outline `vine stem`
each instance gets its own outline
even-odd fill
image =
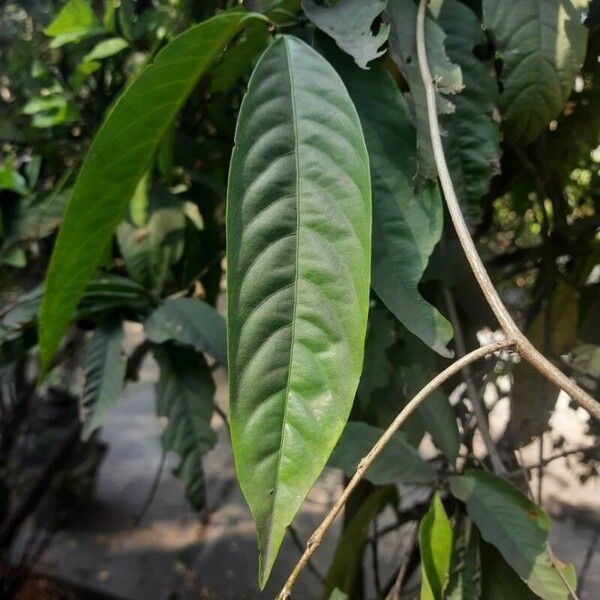
[[[430,381],[411,399],[381,436],[366,456],[362,458],[355,473],[329,512],[309,539],[306,549],[288,578],[279,596],[280,600],[288,600],[291,596],[292,589],[298,577],[309,561],[321,542],[325,534],[346,502],[348,498],[363,477],[365,473],[392,437],[424,400],[428,398],[430,394],[451,377],[462,370],[465,366],[487,355],[515,345],[513,340],[506,339],[488,344],[473,351],[458,359],[437,375]]]
[[[416,35],[416,47],[420,72],[425,91],[430,135],[435,162],[449,213],[464,253],[485,298],[507,337],[513,341],[519,354],[545,377],[564,391],[575,401],[600,421],[600,404],[538,351],[518,327],[502,301],[491,280],[476,249],[461,211],[451,178],[445,157],[437,115],[436,98],[436,85],[429,68],[425,40],[425,17],[428,0],[420,0],[417,16]]]

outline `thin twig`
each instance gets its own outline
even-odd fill
[[[437,169],[447,206],[459,240],[464,252],[483,294],[508,338],[515,341],[517,352],[544,376],[567,393],[575,401],[600,421],[600,404],[561,371],[534,347],[519,329],[498,294],[480,258],[463,217],[446,162],[437,116],[436,99],[436,87],[428,66],[424,29],[427,0],[420,0],[417,16],[416,38],[417,54],[421,76],[425,90],[430,134],[433,152]]]
[[[294,568],[283,588],[279,597],[283,600],[290,598],[292,589],[298,577],[322,541],[322,539],[351,494],[363,477],[365,473],[395,433],[404,423],[408,418],[430,394],[451,377],[460,371],[466,365],[480,358],[507,348],[514,345],[513,341],[504,340],[488,344],[473,351],[457,360],[427,383],[406,405],[378,440],[366,456],[360,461],[356,471],[346,487],[322,522],[309,539],[306,550]]]
[[[377,517],[376,515],[372,522],[373,531],[373,535],[369,542],[371,552],[373,575],[374,573],[374,583],[377,597],[380,598],[381,594],[381,579],[379,566],[378,545],[379,539]]]
[[[161,456],[152,484],[141,509],[135,520],[134,524],[136,527],[140,525],[142,520],[144,519],[149,509],[153,502],[159,487],[160,481],[161,481],[167,455],[167,451],[163,448]]]
[[[584,454],[588,452],[600,449],[600,442],[586,447],[582,447],[574,449],[566,450],[548,457],[543,460],[543,467],[558,459],[567,457],[576,454]],[[515,471],[511,471],[508,475],[509,479],[527,472],[534,470],[539,469],[539,463],[536,464],[525,466]]]
[[[475,385],[469,364],[462,371],[475,416],[494,471],[500,475],[505,475],[506,471],[490,432],[488,421],[481,396]],[[463,334],[454,299],[450,290],[445,286],[443,290],[454,334],[454,341],[458,356],[464,356],[466,352],[466,348]]]
[[[594,534],[591,542],[587,549],[586,554],[583,565],[580,571],[577,584],[577,590],[579,593],[583,593],[585,583],[585,579],[589,570],[595,551],[597,545],[600,538],[600,527],[597,527]]]
[[[412,552],[418,538],[419,525],[416,521],[413,526],[407,547],[401,562],[399,570],[392,589],[388,597],[391,600],[400,600],[401,596],[402,587],[410,561]]]
[[[298,549],[301,555],[304,550],[304,546],[300,537],[296,529],[290,524],[287,528],[287,530],[294,544]],[[323,574],[319,571],[312,561],[307,562],[307,570],[313,574],[322,584],[325,584],[325,578]]]

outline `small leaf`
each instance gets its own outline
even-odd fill
[[[446,33],[445,47],[449,58],[461,68],[464,86],[460,94],[453,97],[455,112],[443,121],[447,134],[444,138],[445,149],[453,183],[466,218],[472,225],[480,221],[482,198],[488,191],[491,178],[499,168],[500,152],[500,125],[497,116],[498,90],[497,81],[491,76],[492,68],[490,62],[479,61],[474,50],[479,46],[484,46],[486,41],[479,20],[473,11],[458,0],[444,0],[437,21]]]
[[[306,16],[320,29],[334,39],[340,48],[353,57],[357,65],[362,69],[366,69],[369,62],[385,53],[385,49],[380,49],[386,42],[389,32],[389,26],[383,22],[378,24],[376,33],[373,32],[373,24],[387,6],[387,0],[340,0],[333,6],[325,6],[317,4],[314,0],[302,0],[302,7]]]
[[[42,361],[42,372],[46,370],[88,282],[93,275],[118,223],[122,220],[128,203],[144,174],[148,171],[160,142],[173,119],[201,77],[230,40],[250,21],[264,18],[237,10],[223,12],[175,37],[133,81],[113,106],[95,138],[80,173],[55,245],[47,277],[46,291],[40,319],[40,350]]]
[[[232,441],[239,480],[256,522],[260,552],[260,586],[264,586],[289,523],[322,470],[345,425],[355,395],[362,366],[369,301],[371,220],[371,201],[368,159],[358,115],[338,74],[320,55],[296,38],[283,36],[276,40],[258,61],[240,110],[230,170],[227,213],[227,269],[229,370]]]
[[[118,37],[114,37],[102,41],[95,45],[93,49],[84,57],[83,61],[88,62],[107,58],[116,54],[129,46],[129,44],[125,39]]]
[[[352,594],[361,571],[362,561],[366,545],[370,525],[374,518],[389,504],[397,503],[397,493],[395,487],[387,486],[375,490],[365,500],[344,529],[338,544],[330,567],[326,577],[324,597],[331,599],[336,591],[346,594]]]
[[[50,24],[44,29],[44,33],[48,36],[54,38],[51,43],[51,47],[56,48],[70,42],[77,41],[84,37],[97,34],[102,33],[103,29],[97,19],[90,4],[85,0],[69,0]]]
[[[421,559],[421,600],[442,600],[443,594],[448,582],[450,562],[451,558],[453,533],[451,525],[444,508],[439,493],[436,493],[428,511],[421,521],[419,528],[419,547]]]
[[[324,36],[316,36],[316,47],[334,66],[344,81],[359,114],[369,155],[373,197],[373,236],[372,287],[386,306],[410,331],[443,356],[452,356],[445,346],[452,336],[451,326],[443,316],[420,295],[418,285],[433,250],[440,238],[443,226],[443,206],[436,184],[427,183],[416,193],[411,186],[416,167],[416,139],[405,102],[396,84],[381,64],[375,64],[367,71],[359,69]]]
[[[416,48],[416,23],[417,7],[414,0],[396,0],[390,4],[386,13],[391,26],[390,35],[390,52],[408,84],[410,89],[409,103],[417,132],[417,146],[419,154],[418,169],[419,183],[426,179],[436,179],[437,173],[430,139],[425,92],[419,69]],[[425,39],[429,65],[431,73],[436,82],[438,115],[452,114],[455,109],[453,104],[444,96],[459,93],[463,87],[461,69],[449,60],[444,49],[445,33],[432,17],[427,13],[425,25]]]
[[[186,495],[192,506],[197,510],[203,508],[205,484],[202,463],[202,456],[214,447],[216,440],[216,435],[210,425],[214,404],[215,385],[209,368],[202,354],[193,350],[168,343],[155,347],[152,352],[160,367],[160,376],[155,388],[157,405],[157,414],[169,420],[161,439],[164,448],[177,453],[181,459],[175,473],[181,480],[186,490]]]
[[[157,309],[153,311],[144,324],[144,330],[147,336],[152,342],[159,343],[170,341],[193,347],[197,352],[205,352],[217,360],[222,366],[226,366],[226,330],[225,319],[213,307],[199,299],[190,298],[166,299]]]
[[[436,480],[435,470],[423,459],[415,448],[408,443],[402,433],[396,433],[391,439],[366,473],[365,478],[377,485],[392,483],[430,483]],[[349,421],[335,449],[328,462],[328,466],[342,469],[347,476],[351,477],[355,473],[361,459],[368,453],[384,431],[366,423]]]
[[[126,367],[126,360],[122,350],[122,346],[124,334],[121,322],[109,322],[99,326],[94,332],[86,345],[83,367],[85,380],[82,402],[84,417],[83,438],[87,438],[99,427],[103,424],[107,411],[114,406],[120,397],[123,389]]]
[[[503,88],[500,98],[500,106],[503,118],[503,131],[506,140],[514,144],[526,144],[532,142],[542,131],[547,124],[558,116],[572,90],[575,78],[584,60],[587,40],[587,30],[582,21],[582,12],[587,8],[588,0],[521,0],[516,3],[511,0],[483,0],[483,18],[486,28],[492,32],[502,64],[501,79]]]
[[[547,547],[547,540],[550,521],[548,515],[510,483],[490,473],[479,471],[466,471],[464,475],[449,477],[450,489],[453,495],[466,504],[467,512],[480,531],[483,539],[497,548],[507,562],[525,582],[534,593],[546,600],[567,600],[568,592],[562,580],[552,564]]]

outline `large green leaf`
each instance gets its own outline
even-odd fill
[[[423,459],[415,448],[408,443],[402,433],[397,433],[391,439],[365,474],[365,478],[377,485],[391,483],[430,483],[436,480],[436,473],[429,463]],[[347,476],[351,477],[355,472],[361,459],[369,452],[375,443],[383,435],[383,430],[363,422],[349,421],[328,463],[330,467],[342,469]]]
[[[357,579],[361,572],[362,561],[366,545],[370,525],[373,520],[387,505],[397,502],[397,495],[396,488],[391,485],[374,490],[365,500],[344,529],[336,548],[334,556],[325,580],[325,598],[331,598],[336,589],[341,593],[352,594],[355,589]]]
[[[479,471],[466,471],[464,475],[449,477],[450,489],[453,495],[466,504],[467,512],[480,531],[483,539],[496,547],[507,562],[526,583],[532,591],[545,600],[567,600],[568,592],[561,578],[552,564],[548,550],[547,542],[550,519],[544,511],[508,482],[490,473]],[[571,578],[572,568],[562,566],[558,563]]]
[[[421,296],[417,286],[433,250],[440,238],[443,225],[443,208],[436,184],[426,182],[418,192],[413,192],[412,181],[416,168],[416,140],[406,104],[397,86],[381,64],[374,64],[367,72],[358,68],[323,36],[318,36],[317,47],[335,67],[346,85],[360,117],[369,154],[373,197],[373,233],[372,286],[385,305],[409,330],[443,356],[451,355],[445,346],[452,336],[451,326],[442,315]]]
[[[480,221],[482,197],[488,192],[490,180],[499,167],[500,151],[500,126],[497,114],[498,92],[497,82],[492,76],[491,64],[478,59],[475,53],[476,47],[485,45],[485,36],[478,19],[474,12],[458,0],[444,0],[437,20],[446,33],[445,46],[449,59],[461,67],[464,87],[460,94],[454,95],[455,112],[443,122],[447,133],[444,139],[444,144],[453,182],[464,213],[471,224]]]
[[[256,521],[260,552],[260,585],[264,585],[288,525],[325,464],[346,423],[362,367],[369,297],[371,220],[371,200],[368,158],[358,116],[339,76],[321,56],[298,39],[284,36],[278,39],[262,56],[253,74],[240,111],[230,171],[227,213],[227,244],[228,336],[232,440],[240,484]]]
[[[43,369],[46,370],[88,282],[92,276],[140,180],[151,165],[155,151],[174,117],[212,61],[232,38],[249,21],[261,18],[238,9],[222,13],[190,29],[173,40],[157,56],[134,80],[111,109],[95,138],[79,175],[56,242],[49,269],[40,322],[40,347]]]
[[[171,341],[184,345],[188,345],[200,352],[206,352],[218,361],[221,365],[226,366],[226,326],[224,318],[211,306],[201,300],[190,298],[166,299],[157,309],[153,311],[144,324],[144,329],[147,336],[152,342],[159,343]]]
[[[176,452],[181,460],[176,473],[186,488],[186,495],[192,506],[198,510],[203,507],[205,489],[202,456],[212,448],[216,442],[216,435],[210,425],[211,417],[213,412],[215,387],[211,372],[202,354],[191,349],[169,343],[154,347],[153,354],[160,368],[160,376],[156,386],[157,415],[169,419],[161,439],[164,449]]]
[[[505,600],[509,598],[512,600],[535,600],[539,597],[531,591],[523,581],[508,564],[493,545],[481,541],[481,600]]]
[[[126,368],[126,361],[122,348],[124,332],[120,321],[112,321],[101,325],[96,329],[86,345],[83,367],[85,378],[85,383],[82,401],[84,416],[83,436],[87,438],[92,432],[103,424],[107,411],[114,406],[122,393]]]
[[[419,547],[421,559],[421,591],[420,596],[421,600],[442,600],[448,581],[452,549],[453,534],[451,525],[444,508],[439,493],[436,493],[428,511],[421,521],[419,528]]]
[[[534,140],[549,122],[558,116],[571,92],[576,75],[582,64],[586,52],[587,31],[582,22],[582,11],[587,8],[588,0],[521,0],[517,2],[510,0],[483,0],[483,17],[485,26],[492,32],[502,63],[501,79],[503,86],[500,101],[505,139],[513,143],[525,144]]]
[[[302,0],[302,7],[305,14],[315,25],[334,39],[340,48],[353,57],[359,67],[366,70],[369,62],[385,53],[385,49],[380,49],[386,42],[389,32],[389,26],[384,23],[378,22],[376,33],[373,28],[374,23],[386,7],[388,0],[340,0],[333,6],[318,4],[313,0]]]
[[[392,57],[400,69],[410,88],[409,101],[417,132],[418,164],[419,179],[436,178],[437,174],[429,133],[425,92],[419,69],[416,48],[416,24],[417,6],[414,0],[390,0],[386,14],[391,24],[390,37],[390,50]],[[432,75],[436,81],[437,97],[437,111],[441,115],[454,113],[455,106],[445,96],[449,94],[455,94],[462,89],[462,76],[460,68],[449,60],[444,49],[445,36],[444,32],[434,19],[428,13],[425,24],[425,36],[429,65]]]

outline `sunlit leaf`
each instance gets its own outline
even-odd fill
[[[68,0],[61,10],[51,23],[44,29],[44,33],[52,38],[51,47],[56,48],[70,42],[77,41],[84,37],[97,34],[102,33],[103,29],[96,17],[90,4],[87,0]]]
[[[371,201],[368,159],[358,115],[338,75],[322,57],[298,39],[284,36],[278,39],[262,56],[253,74],[240,111],[230,171],[227,212],[227,272],[229,369],[232,440],[240,484],[256,521],[260,552],[260,585],[265,584],[288,525],[325,464],[348,418],[362,366],[369,297],[371,220]]]

